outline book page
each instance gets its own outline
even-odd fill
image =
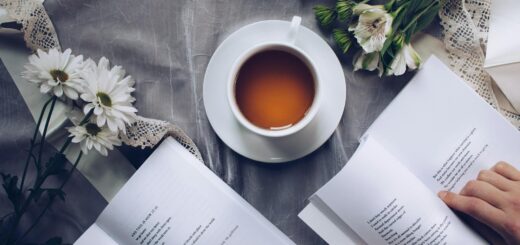
[[[368,130],[366,134],[374,138],[402,163],[430,189],[435,193],[441,190],[460,191],[468,181],[477,177],[479,171],[490,168],[498,161],[507,161],[520,170],[520,133],[494,109],[478,95],[462,80],[436,58],[432,56],[410,82],[394,100]]]
[[[309,203],[297,216],[311,228],[324,240],[329,244],[333,245],[337,244],[346,245],[354,244],[358,245],[362,245],[366,244],[362,238],[349,226],[339,217],[325,204],[320,199],[312,196]]]
[[[168,138],[162,143],[125,185],[99,217],[95,223],[119,244],[144,244],[148,245],[165,244],[216,244],[220,245],[229,244],[295,244],[200,162],[193,157],[189,152],[172,138]]]
[[[373,139],[369,137],[358,149],[346,166],[313,197],[319,199],[325,204],[350,227],[368,244],[487,244],[481,238],[459,220],[449,208],[419,180],[403,166],[400,162]]]

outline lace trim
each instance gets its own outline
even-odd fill
[[[492,88],[493,80],[483,68],[489,25],[489,21],[491,0],[443,0],[441,10],[439,16],[441,20],[442,32],[445,45],[449,55],[450,63],[452,70],[465,80],[472,88],[494,108],[496,109],[514,125],[520,130],[520,116],[504,109],[498,102]]]
[[[27,47],[34,51],[38,49],[47,50],[54,47],[60,48],[60,46],[56,32],[52,23],[41,2],[34,0],[4,0],[0,2],[0,7],[5,8],[10,18],[15,20],[22,25],[22,29]]]
[[[203,160],[200,152],[193,141],[186,135],[182,129],[177,126],[167,122],[138,116],[135,122],[131,125],[127,126],[127,135],[121,135],[122,141],[131,146],[144,148],[147,147],[152,147],[156,145],[166,136],[171,136],[174,138],[197,158],[201,161]]]

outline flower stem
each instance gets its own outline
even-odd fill
[[[55,105],[57,98],[56,96],[53,96],[51,106],[49,112],[47,116],[47,121],[46,119],[45,125],[40,142],[39,149],[38,162],[37,166],[41,166],[41,160],[43,152],[44,145],[48,127]]]
[[[67,139],[62,147],[59,152],[63,154],[64,152],[70,144],[72,139],[73,138],[68,137],[70,138],[67,138]]]
[[[30,142],[30,146],[26,160],[24,169],[20,185],[19,191],[20,195],[23,189],[27,172],[29,163],[31,158],[31,155],[35,145],[36,138],[38,134],[41,123],[45,112],[47,107],[52,100],[52,96],[46,102],[42,108],[40,115],[38,119],[34,133],[32,138]]]
[[[79,125],[83,125],[88,122],[88,121],[91,117],[94,111],[94,109],[91,109],[86,115],[80,123]]]
[[[50,199],[44,208],[33,223],[14,243],[14,244],[18,244],[18,242],[21,242],[26,235],[37,225],[46,212],[52,205],[55,199],[55,196],[51,196]],[[69,180],[75,169],[76,169],[79,162],[84,152],[80,151],[74,163],[72,168],[69,171],[65,179],[60,186],[58,190],[61,191]]]
[[[31,202],[34,198],[34,192],[31,192],[28,197],[23,204],[21,209],[17,212],[13,227],[12,227],[10,232],[7,237],[6,244],[11,244],[11,237],[19,223],[21,218],[29,206]],[[40,176],[38,175],[33,187],[34,190],[41,188],[48,176]],[[76,168],[78,162],[82,155],[82,153],[80,153],[72,169],[70,170],[66,180],[62,184],[60,187],[60,191],[71,176],[73,170]],[[73,139],[69,137],[61,148],[59,152],[61,154],[63,154],[70,144]],[[93,113],[93,109],[91,109],[79,124],[82,125],[88,122]],[[49,116],[46,123],[42,137],[42,143],[39,147],[43,147],[43,141],[45,137],[48,124],[49,119],[50,121],[50,116]],[[54,96],[53,98],[51,108],[49,114],[52,114],[53,107],[56,100]],[[45,210],[49,208],[47,206],[40,215],[35,222],[39,222],[40,216],[44,216]],[[40,153],[39,157],[38,162],[41,161],[41,152],[42,148],[40,148]],[[27,231],[22,237],[26,235]],[[32,231],[32,225],[30,229]],[[16,240],[17,242],[20,238]],[[50,204],[47,205],[50,207]]]
[[[433,1],[426,7],[409,22],[409,23],[401,32],[405,33],[411,26],[417,22],[420,17],[426,13],[436,4],[437,4],[436,1]]]
[[[21,196],[23,185],[25,181],[26,173],[27,175],[28,164],[31,158],[33,149],[34,149],[36,139],[42,120],[44,113],[49,102],[52,102],[45,124],[39,147],[40,147],[40,158],[37,160],[36,165],[38,169],[38,173],[39,171],[40,162],[44,140],[47,132],[48,126],[57,98],[56,96],[52,96],[51,99],[44,104],[41,114],[38,120],[37,126],[33,135],[33,140],[32,138],[31,143],[23,174],[19,192]],[[33,193],[31,193],[19,210],[18,207],[14,207],[16,216],[10,231],[6,238],[6,244],[9,244],[12,235],[15,231],[19,223],[21,218],[31,199],[32,199]],[[38,182],[39,174],[38,174],[37,179],[35,186]]]

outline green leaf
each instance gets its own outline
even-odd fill
[[[419,1],[416,1],[420,4],[417,6],[417,10],[421,10],[425,8],[431,4],[432,2],[436,2],[439,3],[439,0],[423,0]]]
[[[417,12],[420,8],[419,7],[423,4],[420,4],[424,2],[428,3],[431,1],[429,0],[413,0],[409,2],[411,3],[410,4],[407,8],[409,13]]]
[[[337,28],[333,30],[333,37],[336,43],[340,48],[343,53],[345,54],[348,52],[352,45],[352,39],[350,35],[346,30]]]
[[[403,15],[400,28],[403,28],[410,23],[417,13],[416,14],[414,3],[417,1],[423,1],[421,0],[412,0],[406,3],[405,3],[401,6]]]
[[[385,55],[385,54],[392,43],[393,41],[393,34],[389,36],[388,36],[384,43],[382,48],[380,52],[382,56]]]
[[[340,21],[349,21],[352,17],[353,12],[352,9],[357,4],[349,0],[338,0],[337,4],[336,5],[336,10]]]
[[[395,4],[395,0],[392,0],[384,4],[384,6],[385,10],[390,11],[392,11]]]
[[[393,30],[397,30],[400,29],[400,25],[401,25],[406,14],[406,10],[405,10],[404,6],[402,6],[393,13],[394,17],[392,24],[392,26]]]
[[[8,174],[1,173],[2,179],[3,179],[3,183],[2,185],[6,193],[8,198],[12,204],[14,209],[18,210],[20,202],[20,191],[17,185],[18,181],[18,177]]]
[[[46,164],[45,175],[47,176],[56,175],[60,175],[68,172],[65,168],[66,164],[66,158],[64,154],[58,152],[52,157],[49,160]]]
[[[428,11],[427,13],[426,13],[418,19],[417,23],[413,31],[413,35],[414,34],[421,31],[425,28],[430,25],[433,20],[438,14],[440,9],[440,5],[439,2],[436,2]]]
[[[337,17],[337,13],[335,10],[323,5],[317,5],[312,9],[314,9],[315,15],[320,25],[324,27],[329,27],[333,21],[335,21]]]
[[[394,51],[392,46],[388,48],[384,54],[382,52],[381,55],[381,62],[383,65],[385,72],[388,66],[389,67],[394,57]]]
[[[417,22],[414,22],[410,27],[404,34],[404,42],[406,43],[410,43],[412,35],[416,32],[414,32],[415,28],[416,30]]]

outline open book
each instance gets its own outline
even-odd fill
[[[295,244],[212,172],[172,138],[167,138],[142,165],[118,193],[94,223],[75,243],[80,245],[105,244],[144,244],[148,245],[167,244],[219,244]]]
[[[300,218],[330,244],[462,244],[485,244],[484,240],[463,223],[436,195],[440,190],[459,192],[470,179],[475,179],[480,170],[492,167],[496,162],[504,160],[520,168],[520,133],[495,110],[483,100],[464,82],[436,58],[432,56],[424,66],[371,126],[362,138],[360,146],[343,169],[330,181],[313,195],[308,206],[299,214]]]

